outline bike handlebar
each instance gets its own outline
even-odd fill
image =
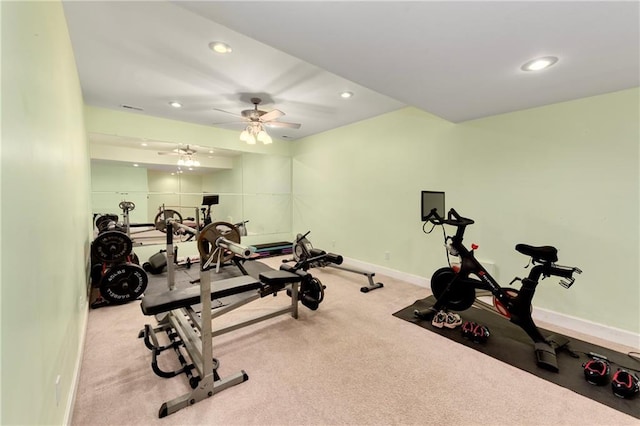
[[[455,209],[451,208],[447,214],[446,218],[440,216],[436,209],[432,210],[427,217],[427,220],[436,225],[445,224],[458,227],[462,227],[470,225],[475,223],[474,220],[460,216]]]

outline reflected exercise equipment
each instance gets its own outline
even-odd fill
[[[138,258],[132,251],[133,244],[131,240],[124,232],[117,230],[107,230],[100,233],[93,241],[91,247],[92,260],[91,275],[92,287],[98,290],[98,294],[92,294],[91,308],[96,308],[112,304],[124,304],[136,299],[141,296],[147,287],[148,279],[146,272],[138,264]]]

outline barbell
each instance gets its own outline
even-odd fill
[[[227,222],[215,222],[206,226],[199,234],[197,241],[197,245],[203,265],[209,264],[213,261],[219,259],[221,263],[227,262],[237,255],[243,258],[249,258],[255,250],[253,247],[244,246],[240,244],[240,234],[236,226]]]

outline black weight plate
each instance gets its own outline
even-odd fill
[[[111,263],[124,261],[131,252],[133,245],[131,239],[124,233],[116,231],[107,231],[100,234],[92,243],[92,255],[100,262],[104,262]]]
[[[324,287],[318,278],[313,277],[308,280],[304,280],[301,286],[299,299],[303,305],[312,310],[317,310],[319,304],[323,301],[324,297]]]
[[[160,211],[156,216],[154,220],[155,225],[156,229],[162,232],[166,232],[166,219],[173,219],[179,223],[184,222],[180,213],[174,210],[168,209],[163,210],[165,211]],[[177,229],[174,234],[178,233]]]
[[[446,308],[457,311],[463,311],[471,307],[475,300],[475,287],[469,282],[462,279],[454,284],[449,290],[447,294],[447,299],[445,305]],[[431,280],[431,289],[435,297],[439,300],[450,282],[456,277],[456,273],[450,268],[441,268],[434,273]]]
[[[116,222],[116,224],[118,220],[118,216],[116,215],[106,214],[108,215],[102,215],[97,217],[95,221],[95,225],[97,229],[101,232],[106,231],[108,226],[110,222]]]
[[[148,281],[147,273],[140,266],[130,263],[115,265],[107,270],[100,283],[100,291],[103,298],[112,304],[121,304],[129,302],[138,298],[145,291]]]

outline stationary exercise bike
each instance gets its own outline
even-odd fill
[[[552,276],[561,277],[560,285],[568,289],[575,281],[573,274],[582,272],[579,268],[556,265],[557,257],[557,249],[551,246],[537,247],[518,243],[515,248],[518,252],[530,257],[533,266],[525,279],[515,278],[510,282],[521,281],[522,285],[519,290],[501,287],[475,257],[474,252],[478,247],[473,243],[470,250],[463,245],[463,238],[466,227],[473,224],[473,220],[459,215],[454,209],[450,209],[446,219],[440,216],[437,209],[432,209],[424,221],[437,225],[448,225],[456,227],[456,232],[453,237],[445,235],[445,243],[449,254],[460,257],[460,268],[446,267],[438,269],[433,275],[431,281],[431,288],[437,302],[430,308],[414,311],[415,316],[423,319],[430,318],[435,312],[448,309],[456,311],[463,311],[474,305],[499,313],[524,330],[534,342],[537,366],[555,372],[559,371],[556,356],[556,350],[565,346],[569,341],[560,336],[544,337],[531,318],[532,300],[539,280]],[[494,309],[488,304],[476,299],[476,290],[493,295]]]

